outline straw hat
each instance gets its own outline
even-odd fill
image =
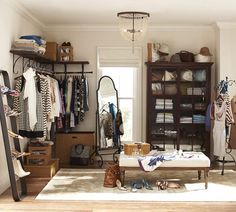
[[[164,44],[161,44],[160,48],[158,50],[161,54],[166,55],[170,54],[169,53],[169,49],[168,45],[163,43]]]
[[[206,56],[212,56],[212,53],[211,55],[210,51],[208,47],[203,47],[200,49],[200,53],[199,54]]]

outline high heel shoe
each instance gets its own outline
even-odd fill
[[[119,190],[126,191],[127,191],[127,188],[123,187],[122,186],[120,180],[117,179],[116,182],[116,186],[117,186]]]
[[[27,156],[32,154],[31,153],[21,152],[16,151],[18,150],[12,150],[11,152],[13,157],[18,158],[23,156]]]
[[[23,139],[23,137],[15,133],[8,129],[8,133],[10,137],[14,138]]]
[[[14,160],[13,158],[13,164],[15,175],[16,175],[21,178],[29,175],[30,173],[31,172],[26,172],[24,171],[20,162],[20,161],[15,158]]]

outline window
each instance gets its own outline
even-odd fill
[[[128,143],[141,141],[142,132],[141,125],[142,127],[141,114],[142,84],[141,79],[142,49],[136,46],[133,53],[131,47],[98,47],[97,52],[98,60],[98,71],[97,73],[98,79],[104,75],[109,76],[113,79],[116,88],[118,92],[118,97],[119,107],[122,113],[123,122],[124,128],[124,134],[121,138],[121,143]]]
[[[121,137],[121,141],[132,141],[134,140],[133,136],[134,130],[133,128],[134,124],[134,108],[135,98],[137,95],[135,91],[135,83],[137,78],[136,75],[137,70],[136,68],[126,67],[103,67],[105,68],[101,68],[101,75],[104,76],[104,75],[109,76],[114,80],[115,86],[118,91],[118,97],[119,107],[122,113],[123,122],[125,134]]]

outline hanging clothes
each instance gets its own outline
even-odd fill
[[[20,93],[19,100],[19,108],[22,112],[19,116],[18,118],[19,134],[20,135],[24,137],[32,138],[43,137],[44,135],[43,117],[42,102],[42,95],[40,89],[40,83],[39,81],[35,82],[34,80],[35,84],[34,86],[38,85],[37,86],[36,93],[36,117],[37,121],[35,125],[34,126],[33,131],[30,125],[30,116],[32,115],[30,110],[28,109],[29,103],[30,103],[28,98],[25,99],[24,97],[24,93],[26,88],[25,84],[22,84],[22,89]]]
[[[229,143],[232,149],[236,149],[236,126],[235,124],[231,126],[230,139]],[[234,120],[236,120],[236,96],[234,96],[231,101],[231,105],[233,114]]]
[[[226,101],[223,101],[220,107],[215,100],[214,105],[214,118],[215,116],[213,131],[213,139],[214,143],[213,148],[213,154],[216,156],[225,156],[226,152],[226,130],[225,126],[226,122],[226,110],[227,108]]]
[[[119,135],[124,135],[124,130],[123,123],[122,114],[120,110],[118,110],[116,115],[116,119],[115,121],[116,125],[115,130],[116,128],[116,134]]]
[[[24,91],[23,98],[25,101],[26,99],[28,103],[27,108],[29,114],[29,126],[31,130],[34,130],[34,128],[37,122],[36,104],[36,92],[35,79],[34,79],[36,75],[35,71],[30,67],[23,75],[25,79]]]

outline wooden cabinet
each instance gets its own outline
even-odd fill
[[[82,144],[91,146],[91,154],[95,149],[95,132],[72,132],[68,133],[57,133],[56,136],[56,143],[55,141],[56,147],[56,157],[59,158],[60,166],[61,167],[69,167],[70,165],[70,154],[72,146],[78,144]]]
[[[147,140],[153,147],[157,147],[165,149],[168,147],[178,149],[187,150],[202,151],[209,155],[210,151],[210,140],[209,131],[207,131],[205,127],[206,111],[210,102],[211,90],[211,69],[212,63],[189,63],[147,62],[147,130]]]

